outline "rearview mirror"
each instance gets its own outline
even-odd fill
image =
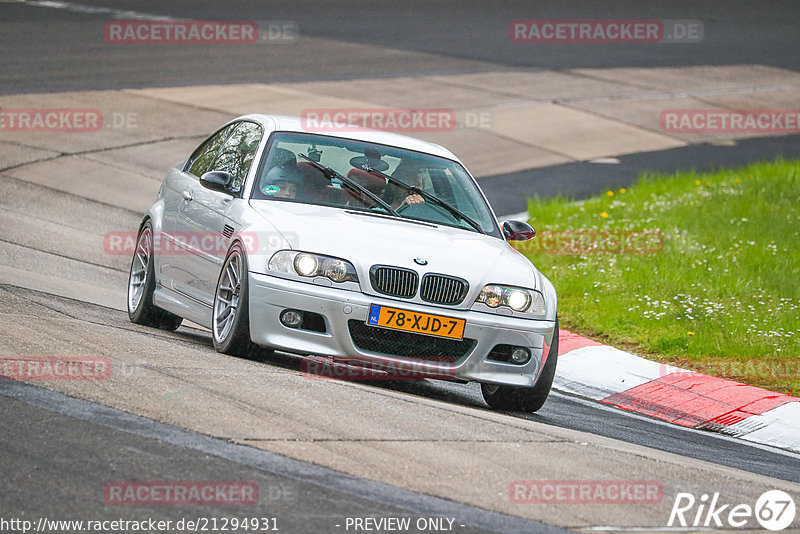
[[[230,187],[233,182],[233,177],[230,173],[223,171],[211,171],[203,174],[200,178],[200,184],[204,187],[214,191],[226,193],[231,193]]]
[[[508,241],[526,241],[532,239],[535,235],[535,230],[528,224],[522,221],[514,220],[510,220],[503,223],[503,234]]]

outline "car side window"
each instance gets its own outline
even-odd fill
[[[257,149],[263,135],[262,126],[252,122],[242,121],[227,139],[209,168],[214,171],[222,171],[227,172],[233,176],[232,186],[236,188],[241,186],[252,164]]]
[[[206,171],[221,147],[233,130],[240,123],[234,123],[222,129],[208,139],[195,150],[187,162],[185,169],[190,173],[198,177],[202,176]]]

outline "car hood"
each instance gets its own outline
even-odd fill
[[[367,280],[370,266],[379,264],[413,269],[421,275],[432,272],[459,277],[470,282],[471,292],[478,291],[487,283],[499,283],[535,288],[539,287],[539,274],[528,260],[502,239],[446,226],[414,222],[393,217],[353,211],[344,209],[289,202],[253,200],[250,205],[277,229],[291,245],[293,249],[332,256],[348,260],[355,266],[360,279]],[[426,265],[419,265],[414,259],[426,261]]]

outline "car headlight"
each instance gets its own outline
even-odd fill
[[[484,287],[475,302],[481,302],[492,308],[504,306],[518,312],[528,312],[538,314],[544,314],[545,310],[545,306],[544,299],[541,293],[537,291],[523,288],[493,284],[489,284]]]
[[[325,277],[335,282],[344,282],[348,281],[359,282],[354,266],[346,260],[312,253],[284,250],[276,252],[268,262],[269,270],[281,273],[306,277]]]
[[[309,277],[313,276],[319,273],[320,262],[318,257],[312,254],[300,253],[294,258],[293,266],[298,275]]]

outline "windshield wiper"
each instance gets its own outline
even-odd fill
[[[473,219],[449,203],[429,193],[418,187],[408,184],[403,181],[371,168],[366,171],[385,178],[389,182],[399,186],[410,192],[420,195],[425,199],[431,201],[444,208],[457,218],[461,219],[467,223],[480,233],[486,234],[486,231]]]
[[[388,212],[394,216],[402,218],[403,217],[387,203],[379,197],[360,184],[353,180],[342,175],[333,169],[313,160],[303,153],[299,153],[298,155],[309,162],[313,166],[322,172],[325,177],[329,180],[336,178],[340,180],[343,184],[364,194],[371,199]]]

